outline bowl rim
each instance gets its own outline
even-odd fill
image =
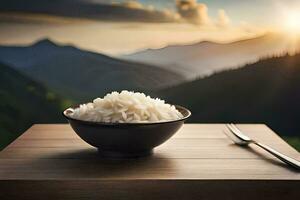
[[[92,125],[117,126],[129,126],[150,125],[165,124],[177,122],[184,121],[190,117],[192,115],[190,110],[182,106],[178,105],[174,105],[176,109],[180,109],[185,111],[187,114],[182,118],[174,120],[170,120],[154,122],[144,122],[140,123],[136,122],[132,123],[127,123],[109,122],[99,122],[87,121],[73,118],[68,116],[65,112],[70,108],[75,108],[79,106],[77,105],[73,105],[75,106],[71,106],[63,111],[62,114],[68,121],[73,121],[78,122],[83,124]]]

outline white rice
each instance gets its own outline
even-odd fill
[[[78,108],[74,109],[69,108],[67,114],[69,117],[86,121],[98,122],[125,123],[141,123],[167,121],[172,120],[176,120],[181,118],[184,116],[172,105],[168,104],[163,100],[157,99],[159,98],[154,99],[149,96],[146,96],[144,93],[124,91],[120,92],[121,93],[115,92],[108,94],[103,98],[96,98],[90,103],[80,105]]]

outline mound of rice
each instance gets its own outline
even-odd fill
[[[108,94],[103,98],[98,98],[94,99],[92,103],[82,104],[78,108],[74,109],[68,109],[67,115],[72,118],[77,119],[88,121],[98,122],[127,123],[135,123],[156,122],[174,120],[179,119],[183,117],[181,113],[172,105],[165,103],[165,101],[158,99],[159,98],[154,99],[142,93],[138,93],[126,91],[119,92],[121,93],[115,92]]]

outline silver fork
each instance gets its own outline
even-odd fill
[[[300,162],[292,158],[281,153],[266,145],[256,141],[247,136],[240,131],[235,125],[231,123],[232,124],[226,124],[227,127],[233,135],[234,136],[236,137],[232,138],[228,135],[236,144],[241,145],[245,145],[254,144],[260,147],[276,157],[285,163],[299,170],[300,170]]]

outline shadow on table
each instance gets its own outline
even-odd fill
[[[154,154],[146,157],[123,159],[109,158],[101,157],[97,150],[98,149],[91,148],[85,149],[68,152],[61,153],[49,156],[46,160],[55,160],[54,171],[61,173],[69,174],[70,176],[74,175],[74,177],[82,177],[105,178],[110,178],[115,177],[119,178],[126,177],[130,177],[132,178],[136,177],[140,178],[144,176],[149,178],[149,175],[163,177],[163,176],[160,170],[166,168],[173,172],[176,172],[176,165],[172,159],[168,158],[161,154],[157,157],[154,152]]]

